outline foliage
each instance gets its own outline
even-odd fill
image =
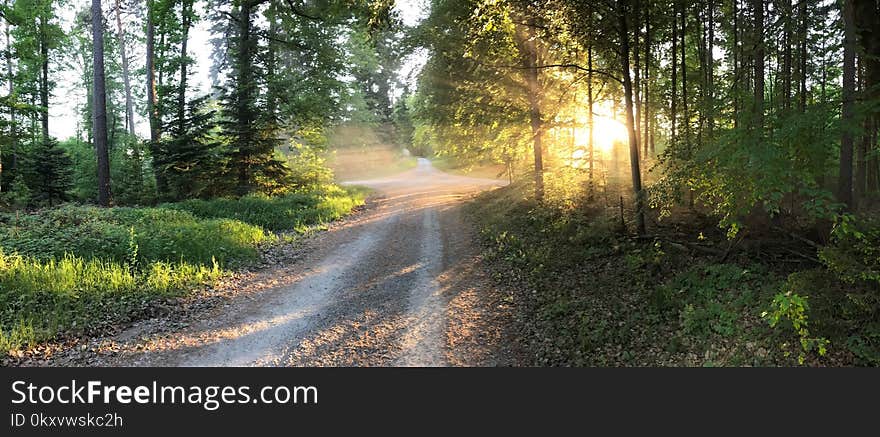
[[[849,214],[843,214],[838,217],[832,231],[832,244],[820,250],[819,255],[826,266],[843,280],[851,284],[861,281],[873,282],[876,287],[880,282],[880,221],[873,219],[860,220]]]
[[[27,186],[31,204],[40,205],[45,204],[52,206],[70,199],[70,191],[73,185],[72,174],[72,161],[64,149],[59,146],[57,141],[52,138],[47,141],[39,144],[23,161],[23,168],[22,173]]]
[[[176,295],[193,287],[214,282],[223,275],[218,263],[199,265],[181,262],[169,263],[156,261],[146,264],[143,269],[135,270],[117,262],[66,255],[58,259],[42,261],[32,257],[5,254],[0,248],[0,344],[0,351],[4,352],[50,339],[59,332],[68,330],[81,331],[94,329],[128,319],[137,311],[157,300]]]
[[[271,231],[278,232],[295,229],[300,230],[312,226],[335,220],[349,213],[352,208],[363,203],[364,193],[353,189],[345,190],[334,187],[329,187],[322,190],[309,191],[274,197],[254,195],[237,198],[227,198],[208,200],[192,200],[164,205],[168,208],[185,211],[203,219],[214,219],[223,218],[236,220]]]
[[[122,263],[128,261],[129,234],[132,228],[136,232],[141,262],[166,261],[170,262],[185,261],[200,264],[210,264],[214,258],[220,262],[249,260],[256,257],[258,245],[272,241],[274,237],[261,228],[233,220],[225,219],[200,220],[187,212],[164,208],[118,208],[104,209],[95,207],[67,205],[30,214],[0,215],[0,240],[5,250],[40,259],[60,259],[67,253],[87,259],[102,259]]]
[[[822,337],[813,337],[810,332],[808,319],[809,307],[805,298],[790,290],[786,292],[777,294],[771,304],[771,311],[763,314],[768,318],[771,327],[775,327],[782,322],[786,322],[799,338],[801,350],[798,356],[798,363],[803,364],[805,360],[805,354],[815,350],[819,356],[824,356],[827,352],[827,348],[830,342]],[[788,349],[788,344],[784,343],[782,347],[787,355],[791,353]]]
[[[494,265],[495,277],[516,291],[508,298],[525,312],[519,327],[535,357],[534,364],[593,365],[763,365],[820,364],[813,356],[862,364],[875,363],[878,356],[877,317],[880,312],[880,296],[874,290],[849,288],[824,269],[793,274],[785,281],[772,263],[759,263],[747,256],[733,257],[723,264],[712,258],[689,253],[680,245],[666,243],[663,239],[634,242],[616,233],[615,218],[606,216],[586,196],[569,193],[550,184],[545,201],[539,205],[528,198],[529,185],[517,184],[481,195],[470,211],[482,226],[487,258]],[[566,179],[553,176],[546,181]]]
[[[179,200],[217,195],[231,191],[228,187],[223,185],[220,179],[225,163],[219,150],[223,145],[216,131],[216,111],[209,108],[209,102],[205,96],[188,102],[187,115],[183,121],[184,129],[180,130],[179,120],[173,120],[170,124],[175,130],[175,135],[164,138],[153,148],[153,167],[164,181],[166,192],[161,193],[162,197],[173,200]]]
[[[129,320],[154,302],[189,291],[196,287],[214,282],[225,272],[224,267],[254,260],[261,246],[279,241],[273,231],[303,230],[344,216],[364,201],[364,190],[329,187],[273,198],[257,195],[234,199],[194,200],[151,208],[104,208],[68,205],[28,213],[0,214],[0,316],[0,351],[28,346],[51,338],[60,332],[79,332]]]

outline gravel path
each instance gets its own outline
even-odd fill
[[[369,186],[378,192],[363,211],[311,238],[277,266],[241,276],[212,292],[222,296],[219,304],[189,312],[172,322],[158,318],[141,322],[110,338],[96,339],[68,351],[39,365],[206,366],[445,366],[516,365],[513,353],[505,340],[503,299],[482,267],[473,227],[462,217],[461,204],[479,191],[502,185],[500,181],[450,175],[434,169],[428,160],[420,159],[416,169],[391,177],[348,183]]]

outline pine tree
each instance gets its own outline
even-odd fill
[[[216,124],[216,112],[207,108],[208,96],[192,100],[183,120],[176,118],[168,123],[173,134],[159,142],[157,155],[154,164],[166,177],[167,191],[162,198],[169,200],[178,200],[226,194],[231,191],[231,187],[223,184],[222,173],[224,162],[220,149],[221,144],[214,131]]]
[[[35,149],[30,152],[25,162],[24,170],[25,182],[29,190],[31,203],[53,206],[61,202],[70,200],[70,191],[73,187],[72,170],[72,161],[66,151],[61,148],[55,139],[51,138],[46,141],[40,142]]]
[[[221,126],[228,143],[225,156],[228,160],[224,173],[228,183],[232,185],[234,194],[243,195],[255,192],[272,192],[281,189],[289,172],[284,163],[275,157],[275,148],[278,143],[279,122],[276,115],[264,109],[266,101],[260,94],[260,82],[263,66],[259,61],[260,46],[257,40],[257,31],[253,27],[255,0],[238,0],[237,5],[237,25],[235,37],[230,40],[232,57],[229,85],[222,99],[222,119]]]

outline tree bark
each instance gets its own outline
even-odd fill
[[[645,39],[644,43],[645,47],[644,64],[644,92],[643,97],[644,129],[644,142],[643,146],[644,151],[644,155],[643,159],[647,159],[653,151],[650,118],[650,88],[651,42],[650,9],[651,4],[649,0],[645,0],[644,11],[645,9]]]
[[[843,0],[844,40],[843,69],[843,83],[842,122],[838,190],[838,201],[845,204],[849,210],[853,205],[853,141],[852,124],[854,122],[855,66],[855,33],[852,0]]]
[[[626,0],[617,0],[617,11],[619,23],[620,53],[625,102],[626,121],[628,132],[632,181],[633,189],[635,196],[636,214],[636,231],[638,235],[645,235],[644,198],[641,180],[638,138],[636,132],[634,115],[633,86],[630,71],[630,51],[628,21],[627,15],[628,9],[625,5]]]
[[[680,2],[681,24],[681,30],[680,35],[681,41],[680,45],[681,55],[681,68],[682,100],[682,132],[686,146],[690,149],[689,143],[690,121],[690,116],[688,110],[687,83],[686,39],[686,24],[687,10],[683,0]]]
[[[863,64],[865,83],[863,101],[876,102],[880,99],[880,4],[875,0],[853,0],[852,3],[856,34],[857,51],[859,55],[859,63]],[[877,157],[875,131],[880,123],[880,108],[872,104],[865,115],[867,128],[864,134],[866,139],[862,142],[865,146],[864,177],[864,194],[880,191],[880,161]]]
[[[792,14],[793,16],[792,0],[785,0],[783,6],[784,42],[783,46],[782,97],[783,110],[787,113],[791,110],[792,82],[792,46],[794,42],[793,34]]]
[[[126,119],[126,128],[132,138],[135,138],[135,129],[133,103],[130,80],[129,66],[125,38],[125,31],[122,23],[121,14],[121,7],[120,0],[115,0],[115,15],[117,27],[117,33],[120,46],[122,73],[125,97]]]
[[[740,92],[740,86],[741,80],[740,76],[742,72],[740,64],[740,44],[739,7],[739,0],[732,0],[732,13],[733,17],[732,30],[732,60],[733,82],[731,86],[732,90],[733,116],[733,125],[735,130],[739,126]]]
[[[156,72],[155,61],[156,57],[155,48],[155,19],[156,9],[155,0],[147,0],[146,33],[146,74],[147,112],[150,131],[150,146],[154,153],[153,160],[153,167],[156,184],[156,189],[160,196],[167,192],[167,184],[164,173],[164,169],[157,165],[156,152],[161,135],[161,129],[156,79]]]
[[[633,0],[634,6],[633,17],[635,25],[632,33],[633,35],[632,47],[633,57],[633,95],[635,107],[635,118],[636,122],[635,127],[636,135],[641,145],[642,143],[642,133],[639,121],[641,117],[641,107],[640,88],[641,84],[640,75],[640,53],[639,49],[640,31],[639,23],[641,22],[641,9],[640,0]]]
[[[764,11],[763,0],[751,0],[751,4],[753,17],[753,33],[752,37],[753,49],[754,93],[753,116],[753,126],[759,137],[763,136],[764,118],[764,102],[765,82],[764,75],[765,61],[764,56],[765,54],[763,36],[764,18]]]
[[[183,0],[181,7],[182,36],[180,54],[181,63],[180,70],[180,83],[178,91],[177,111],[178,131],[181,135],[185,132],[186,128],[185,124],[186,120],[186,95],[188,72],[188,38],[191,25],[192,16],[192,0]]]
[[[671,127],[670,142],[674,145],[676,141],[677,107],[676,109],[677,91],[677,71],[678,67],[677,56],[678,52],[677,47],[677,43],[678,39],[677,34],[677,5],[679,0],[675,0],[673,8],[673,16],[671,30],[671,35],[672,43],[671,54],[672,58],[670,67],[671,71],[671,86],[670,109],[670,123]]]
[[[41,67],[41,77],[39,83],[39,88],[41,111],[41,136],[44,144],[49,141],[49,81],[48,77],[49,59],[46,23],[47,19],[42,12],[39,18],[39,44]]]
[[[799,14],[799,48],[800,52],[799,67],[799,111],[804,114],[806,110],[807,97],[808,55],[807,49],[808,43],[808,22],[809,18],[808,14],[807,5],[808,0],[800,0],[798,4]]]
[[[595,159],[594,154],[594,117],[593,113],[594,107],[593,82],[593,69],[592,42],[588,47],[588,77],[587,86],[588,108],[587,120],[589,132],[588,141],[589,169],[588,173],[589,179],[589,194],[592,198],[595,184],[594,177],[594,163]]]
[[[15,99],[15,91],[13,79],[12,58],[10,31],[10,24],[7,18],[5,21],[5,29],[6,47],[5,51],[6,63],[8,86],[8,90],[10,99]],[[17,156],[17,143],[16,120],[16,114],[14,100],[9,106],[9,114],[10,120],[9,133],[12,156],[12,162],[11,169],[15,171]],[[2,159],[0,159],[0,192],[2,192],[2,171],[3,173]],[[3,5],[8,7],[8,0],[5,0]],[[2,151],[2,145],[0,145],[0,151]],[[1,158],[3,153],[0,153]]]
[[[708,11],[707,24],[708,28],[706,58],[706,95],[708,100],[706,105],[707,117],[707,128],[709,139],[713,139],[715,121],[714,117],[715,105],[714,74],[714,55],[713,51],[715,43],[715,0],[709,0],[708,5]]]
[[[92,18],[93,54],[93,117],[94,143],[97,156],[98,200],[99,205],[105,207],[110,206],[111,200],[110,173],[107,134],[106,93],[104,65],[104,50],[103,27],[101,0],[92,0],[91,12]]]
[[[154,0],[147,0],[146,53],[147,103],[147,107],[150,129],[150,139],[154,144],[159,141],[160,133],[160,124],[158,110],[158,99],[156,83],[155,52],[155,7]]]
[[[237,84],[242,94],[239,98],[240,120],[242,124],[242,132],[249,132],[248,126],[251,122],[250,118],[251,110],[245,105],[250,101],[252,76],[250,48],[251,12],[250,0],[241,0],[239,18],[239,26],[238,69],[239,75]],[[249,181],[250,169],[247,165],[241,165],[239,169],[239,194],[245,194],[251,190]],[[250,139],[247,135],[239,135],[239,150],[245,150]]]
[[[538,202],[543,201],[544,191],[543,166],[542,119],[540,104],[540,85],[538,73],[538,57],[536,41],[534,33],[534,23],[530,21],[530,25],[524,26],[525,38],[520,45],[525,49],[522,55],[525,77],[527,98],[529,106],[529,116],[532,135],[534,162],[535,197]]]

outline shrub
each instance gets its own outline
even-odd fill
[[[804,364],[806,354],[815,350],[821,357],[827,353],[827,348],[830,342],[823,337],[816,337],[811,334],[809,327],[809,306],[806,298],[792,291],[788,290],[775,296],[771,304],[771,311],[761,315],[768,318],[771,327],[776,327],[783,323],[789,329],[793,330],[798,337],[801,346],[798,355],[799,364]],[[789,344],[784,342],[781,346],[787,357],[791,353]]]

